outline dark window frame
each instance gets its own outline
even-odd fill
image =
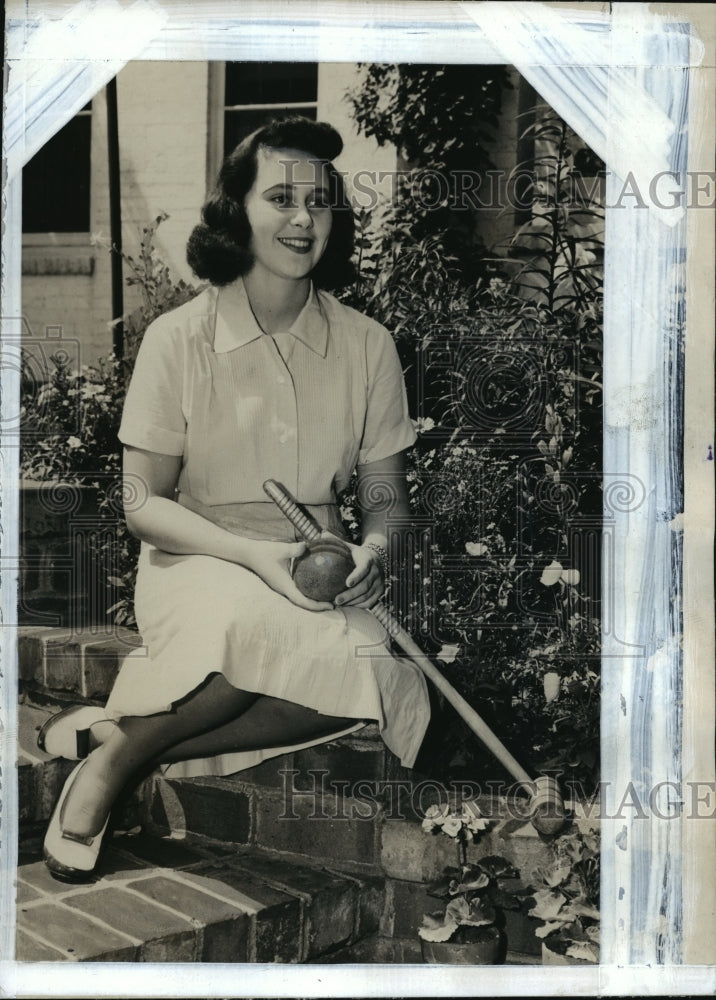
[[[23,169],[23,194],[22,241],[24,246],[71,245],[88,244],[91,230],[92,194],[92,125],[93,111],[91,100],[39,150]],[[89,119],[89,125],[82,139],[83,150],[66,149],[66,177],[56,190],[49,189],[60,209],[60,214],[53,218],[51,212],[46,214],[47,225],[38,225],[38,212],[31,213],[28,207],[31,196],[41,188],[43,179],[52,175],[52,162],[47,158],[57,154],[58,147],[71,141],[72,131],[77,131],[77,123],[83,119]],[[70,176],[73,168],[73,159],[82,161],[82,178],[74,185]],[[68,217],[75,225],[67,225]]]

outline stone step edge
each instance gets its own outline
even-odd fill
[[[369,821],[330,819],[320,824],[309,819],[315,803],[312,794],[292,800],[297,817],[277,825],[286,808],[281,793],[275,789],[217,777],[170,778],[154,774],[152,786],[147,789],[145,821],[149,830],[161,836],[171,832],[193,842],[214,845],[230,842],[252,845],[271,852],[277,857],[292,857],[301,863],[314,864],[320,861],[335,868],[360,874],[379,874],[394,879],[420,885],[433,880],[456,861],[454,840],[441,833],[434,835],[425,832],[416,817],[390,818],[380,811]],[[530,825],[502,835],[497,823],[467,849],[470,859],[490,854],[502,855],[527,876],[551,862],[551,848]]]
[[[18,668],[21,691],[29,704],[45,708],[52,707],[63,708],[78,701],[102,705],[110,693],[114,680],[124,658],[128,655],[137,656],[143,647],[141,636],[134,630],[117,626],[110,632],[91,630],[80,631],[58,627],[25,625],[17,627]],[[377,723],[370,723],[357,733],[339,738],[342,744],[362,748],[372,744],[382,744]]]
[[[148,913],[166,913],[180,925],[184,936],[193,932],[192,959],[175,955],[160,960],[204,960],[195,953],[201,950],[209,924],[203,923],[188,909],[181,910],[147,889],[159,879],[165,891],[200,897],[203,906],[221,910],[221,921],[239,919],[248,925],[247,952],[242,961],[267,961],[265,951],[257,953],[257,925],[264,911],[272,927],[281,914],[269,914],[274,903],[264,903],[216,877],[218,868],[226,879],[233,875],[259,887],[259,895],[282,897],[297,903],[300,940],[288,961],[304,962],[375,933],[378,928],[377,901],[378,888],[374,882],[371,886],[373,914],[363,902],[367,884],[344,874],[310,866],[286,865],[255,849],[214,855],[205,851],[201,862],[179,870],[166,867],[131,868],[126,872],[101,879],[95,886],[54,884],[41,862],[18,867],[18,888],[22,895],[18,925],[21,933],[34,940],[38,948],[62,950],[32,923],[32,911],[52,905],[62,908],[62,916],[96,928],[99,938],[112,939],[112,949],[87,958],[106,960],[156,960],[156,950],[161,942],[152,939],[144,940],[102,917],[90,898],[94,894],[110,891],[116,901],[118,893],[123,903],[143,907]],[[331,928],[316,928],[315,921],[328,911],[334,915],[340,926],[337,937],[331,938]],[[130,853],[113,844],[114,855],[136,862]],[[329,943],[323,951],[313,946],[321,935]],[[148,943],[152,945],[151,954],[144,952]],[[215,880],[209,885],[209,874]]]
[[[102,702],[109,694],[123,659],[130,654],[137,655],[142,645],[141,636],[133,630],[122,627],[114,627],[110,630],[90,629],[79,631],[74,629],[44,626],[17,626],[18,673],[20,684],[38,694],[69,693],[85,702]]]

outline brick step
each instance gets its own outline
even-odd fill
[[[332,871],[298,865],[250,851],[210,848],[142,835],[112,837],[101,858],[101,877],[91,884],[71,885],[54,880],[36,855],[21,856],[17,876],[17,961],[261,962],[298,963],[321,960],[325,955],[377,933],[383,908],[383,886],[379,880],[362,880]]]
[[[108,632],[99,627],[82,631],[52,627],[21,626],[17,628],[18,672],[21,689],[37,704],[56,704],[81,702],[104,704],[111,690],[124,657],[141,646],[141,637],[130,629],[113,627]]]
[[[156,773],[148,778],[128,800],[122,825],[130,828],[140,823],[157,836],[171,835],[207,843],[259,848],[291,855],[310,864],[329,863],[359,873],[383,874],[400,882],[421,883],[437,877],[445,866],[455,863],[454,845],[448,837],[427,835],[419,826],[426,796],[414,792],[419,785],[405,778],[385,778],[386,773],[397,773],[397,764],[371,726],[369,732],[269,760],[252,769],[227,777],[168,778]],[[20,775],[20,818],[25,825],[46,823],[72,762],[50,759],[35,747],[36,730],[51,710],[24,704],[19,709]],[[504,854],[527,878],[536,869],[550,863],[550,847],[529,824],[514,831],[504,840],[499,826],[480,840],[480,853]]]
[[[306,764],[321,765],[301,770],[301,760],[278,758],[234,777],[169,779],[156,774],[147,779],[112,822],[121,829],[143,828],[157,843],[168,844],[175,853],[180,844],[211,857],[240,850],[256,852],[273,861],[274,880],[284,871],[289,884],[296,870],[326,866],[358,881],[367,895],[363,903],[380,896],[380,935],[371,943],[350,941],[332,961],[417,961],[418,931],[424,913],[435,909],[435,901],[428,896],[425,883],[436,877],[446,865],[455,863],[454,844],[444,836],[431,837],[422,830],[408,798],[361,799],[338,794],[348,789],[348,777],[357,767],[363,773],[376,763],[375,749],[355,749],[353,736],[347,744],[327,745],[307,751]],[[49,816],[72,762],[53,760],[35,748],[36,730],[50,711],[22,704],[19,711],[21,842],[25,847],[39,849]],[[504,854],[528,877],[535,868],[548,862],[547,845],[527,826],[504,840],[492,833],[470,850],[477,856],[492,853]],[[534,959],[538,950],[532,925],[510,917],[510,949]],[[172,858],[169,854],[161,866],[172,868]],[[360,958],[369,954],[386,958]]]

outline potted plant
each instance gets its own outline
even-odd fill
[[[507,880],[519,878],[519,872],[503,857],[490,855],[473,862],[467,861],[467,846],[489,825],[474,802],[466,802],[459,811],[451,811],[447,805],[430,806],[423,821],[423,829],[433,834],[445,834],[455,840],[457,853],[457,867],[446,867],[442,877],[428,886],[428,894],[445,902],[444,909],[425,914],[419,931],[424,961],[429,963],[483,965],[497,963],[504,953],[504,910],[520,909],[520,899],[504,885]]]
[[[569,830],[553,841],[554,861],[547,869],[539,870],[535,873],[539,887],[533,890],[534,905],[529,915],[542,921],[535,933],[542,941],[543,964],[594,964],[599,962],[599,900],[600,872],[599,835],[593,830],[583,832],[574,824]]]

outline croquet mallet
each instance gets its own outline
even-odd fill
[[[552,776],[531,777],[478,714],[447,680],[381,602],[369,609],[397,644],[445,697],[484,745],[517,781],[524,784],[526,790],[531,789],[530,821],[538,832],[550,835],[559,832],[565,821],[564,804],[558,784]],[[315,600],[332,602],[345,587],[345,579],[355,567],[350,549],[336,536],[328,537],[312,517],[302,510],[283,485],[273,480],[268,480],[262,485],[265,491],[307,543],[309,550],[294,563],[293,577],[298,589],[305,595]]]

